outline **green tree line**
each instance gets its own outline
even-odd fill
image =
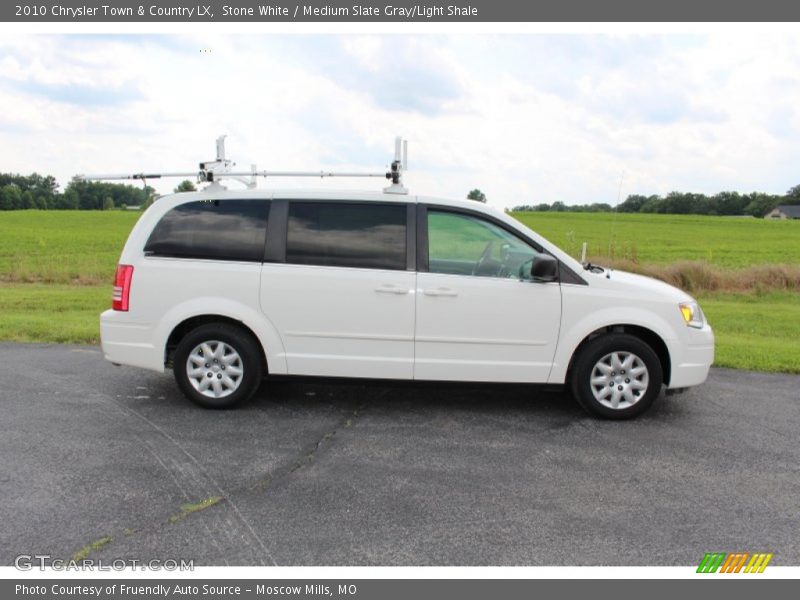
[[[710,196],[703,194],[679,192],[672,192],[664,196],[630,195],[616,207],[617,212],[636,213],[686,214],[710,215],[747,216],[762,217],[779,205],[800,204],[800,185],[791,188],[785,195],[777,195],[755,192],[744,194],[733,191],[724,191]],[[608,203],[597,203],[578,205],[568,205],[558,201],[551,204],[543,203],[532,205],[516,205],[511,211],[591,212],[608,212],[615,209]]]
[[[105,210],[133,206],[148,206],[153,200],[155,192],[150,186],[138,187],[132,185],[103,182],[72,180],[62,193],[54,176],[35,173],[28,175],[0,173],[0,210],[41,209]],[[672,192],[664,196],[630,195],[616,207],[616,211],[628,213],[695,214],[704,215],[747,215],[762,217],[778,205],[785,204],[800,204],[800,184],[788,190],[785,195],[775,195],[756,192],[745,194],[733,191],[724,191],[711,196],[696,193]],[[615,209],[608,203],[570,205],[557,201],[551,204],[543,203],[514,206],[512,211],[593,212],[608,212]],[[469,193],[468,198],[482,202],[486,202],[486,196],[476,188]],[[176,192],[194,190],[194,185],[188,180],[182,182],[175,188]]]
[[[58,183],[53,176],[43,176],[36,173],[25,175],[0,173],[0,210],[38,209],[47,210],[53,209],[104,210],[129,206],[142,206],[151,202],[154,192],[153,188],[103,182],[91,182],[74,179],[67,185],[63,192],[59,191]]]

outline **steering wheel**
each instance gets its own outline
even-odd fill
[[[473,266],[472,275],[475,276],[479,272],[484,263],[491,255],[494,245],[494,240],[490,240],[486,245],[474,267]]]
[[[504,278],[511,276],[511,270],[509,264],[511,260],[511,245],[508,243],[503,243],[500,247],[500,262],[501,264],[498,270],[497,277]]]

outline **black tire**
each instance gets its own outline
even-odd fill
[[[251,398],[258,388],[263,378],[262,358],[258,342],[249,332],[233,325],[221,323],[212,323],[202,325],[191,331],[182,338],[175,350],[173,360],[173,370],[176,381],[183,394],[194,403],[205,408],[224,409],[233,407]],[[187,364],[191,352],[203,343],[212,341],[221,342],[239,355],[239,360],[233,367],[242,370],[241,379],[231,376],[230,381],[238,381],[238,385],[221,398],[205,395],[196,389],[189,376]],[[216,367],[212,358],[208,364],[217,369],[223,369],[223,372],[212,373],[211,379],[217,377],[221,379],[225,375],[223,366]],[[203,364],[197,367],[209,372]]]
[[[573,395],[579,404],[590,414],[608,419],[628,419],[639,415],[650,407],[660,394],[663,382],[663,371],[660,360],[652,348],[640,338],[625,333],[611,333],[592,339],[581,348],[573,363],[570,383]],[[615,408],[608,406],[596,398],[593,391],[592,378],[595,367],[602,359],[615,352],[635,355],[647,369],[646,375],[648,380],[644,391],[631,391],[632,394],[640,394],[632,404],[624,400],[619,402],[622,406]],[[623,374],[619,386],[626,386],[627,380]],[[616,383],[608,388],[614,393],[612,388],[617,387]],[[615,377],[620,377],[620,373],[613,371]],[[611,402],[610,398],[606,398],[607,403]]]

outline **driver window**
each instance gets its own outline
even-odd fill
[[[505,278],[528,278],[531,263],[538,253],[535,249],[510,232],[486,220],[470,215],[444,211],[428,210],[429,272],[433,273]]]

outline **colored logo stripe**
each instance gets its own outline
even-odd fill
[[[750,561],[743,571],[746,573],[763,573],[768,564],[773,556],[773,553],[758,553],[753,555]]]
[[[701,573],[715,573],[726,557],[726,553],[706,553],[696,572]]]
[[[742,568],[746,560],[750,557],[750,553],[730,553],[724,563],[720,571],[722,573],[738,573]]]
[[[758,553],[752,554],[745,552],[738,552],[736,553],[706,553],[697,569],[696,573],[715,573],[719,570],[720,573],[741,573],[744,566],[743,573],[763,573],[773,556],[773,553]]]

